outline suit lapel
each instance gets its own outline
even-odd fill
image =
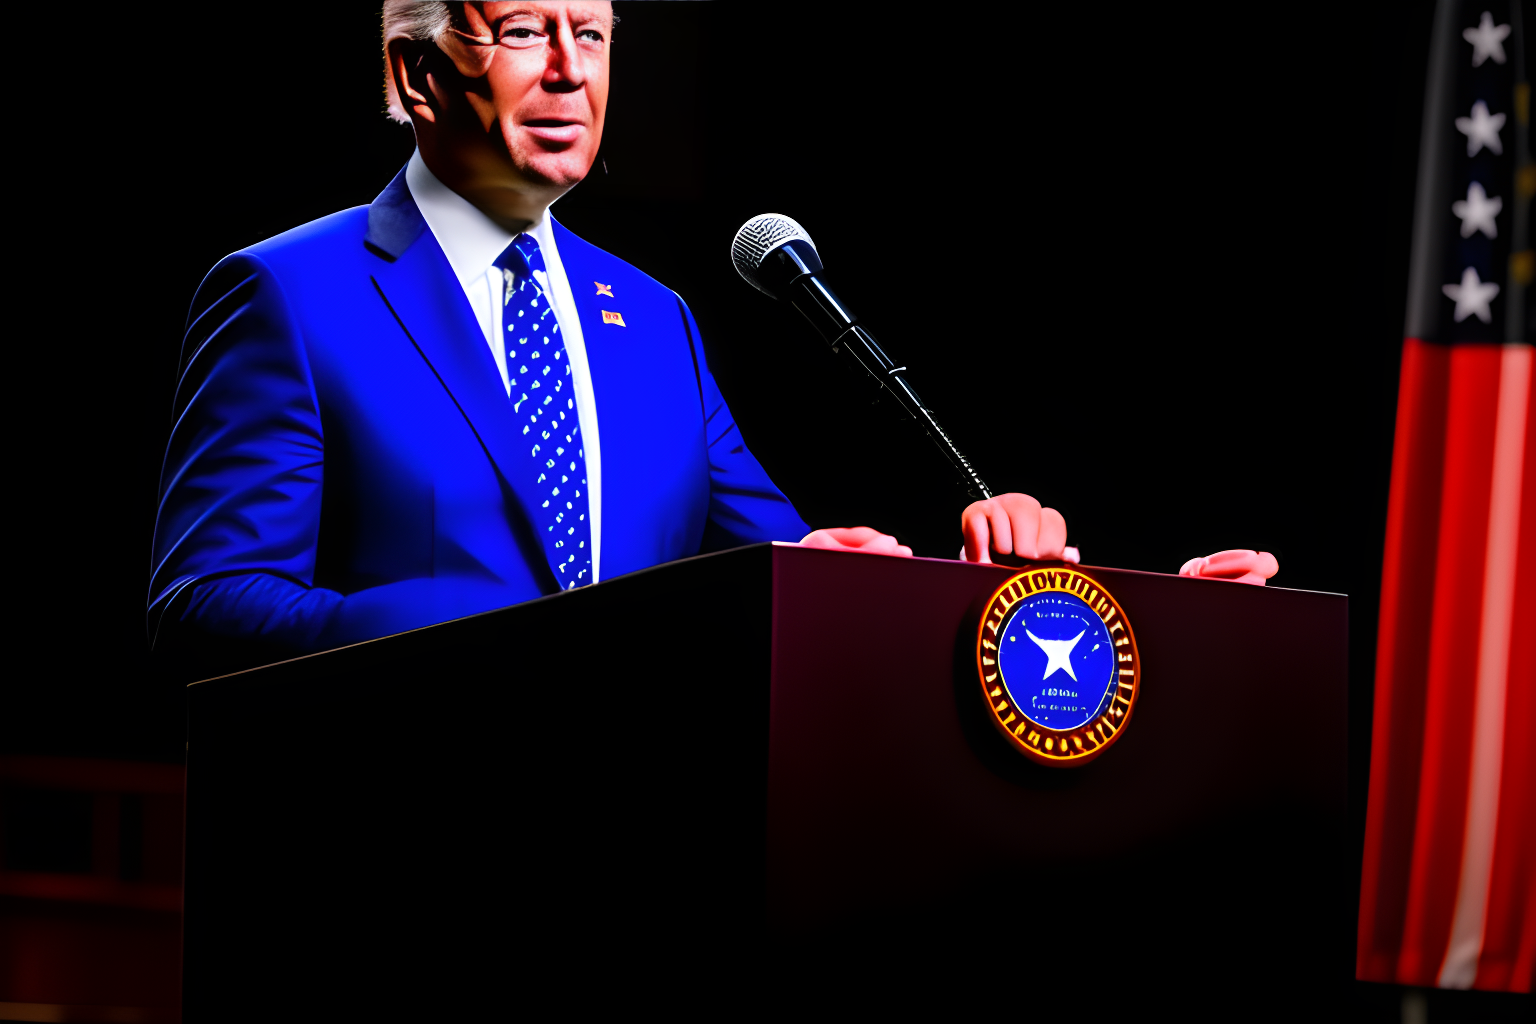
[[[601,312],[594,297],[588,293],[592,286],[586,280],[592,273],[584,243],[551,216],[552,228],[582,328],[583,339],[590,358],[593,346],[602,344],[601,323]]]
[[[530,511],[534,506],[534,487],[530,456],[521,444],[515,415],[501,382],[500,374],[479,325],[451,267],[431,231],[421,229],[390,262],[379,261],[372,276],[376,288],[405,333],[458,406],[496,468],[521,505],[524,526],[531,521]],[[526,530],[541,558],[543,546]],[[370,236],[369,247],[384,249]],[[413,203],[410,210],[420,220]],[[396,238],[407,232],[397,229]]]

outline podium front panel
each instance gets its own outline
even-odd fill
[[[931,560],[903,561],[789,549],[776,551],[770,744],[768,906],[775,932],[823,948],[1007,948],[1025,962],[1051,962],[1063,950],[1134,949],[1136,978],[1224,977],[1233,983],[1331,984],[1347,980],[1352,932],[1344,831],[1347,758],[1347,598],[1337,595],[1117,570],[1087,569],[1118,599],[1135,632],[1142,662],[1141,693],[1123,736],[1096,760],[1078,767],[1037,766],[1009,747],[986,716],[974,658],[980,603],[1018,570]]]
[[[573,984],[599,948],[624,954],[603,960],[602,986],[625,974],[768,966],[784,979],[861,951],[871,963],[892,950],[933,959],[987,944],[1024,963],[1083,942],[1109,943],[1147,979],[1191,960],[1252,977],[1315,976],[1349,954],[1344,860],[1346,605],[1344,597],[1112,570],[1091,570],[1118,598],[1137,633],[1144,689],[1125,735],[1098,760],[1078,768],[1037,767],[1009,748],[986,719],[972,659],[978,605],[1012,573],[1006,568],[762,545],[678,562],[519,606],[193,685],[190,698],[185,984],[188,1021],[341,1016],[503,1012],[513,992]]]

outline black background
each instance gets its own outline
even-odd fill
[[[791,311],[750,290],[729,265],[728,242],[743,219],[766,210],[795,216],[814,237],[836,288],[892,353],[995,490],[1024,490],[1063,512],[1086,563],[1173,572],[1186,558],[1237,545],[1276,552],[1282,586],[1349,592],[1352,600],[1352,758],[1357,809],[1363,801],[1377,597],[1431,3],[1408,4],[1079,7],[696,4],[620,4],[602,165],[554,208],[565,225],[676,289],[696,311],[715,373],[751,448],[813,526],[867,524],[895,533],[926,556],[954,557],[963,503],[935,454],[890,433],[880,415],[852,400],[845,380]],[[383,117],[377,6],[322,4],[283,14],[231,4],[171,9],[126,30],[38,36],[24,43],[12,95],[10,183],[11,658],[0,739],[7,751],[179,760],[183,747],[183,694],[148,661],[143,619],[157,483],[186,308],[201,277],[222,255],[318,216],[372,200],[412,152],[411,131]]]
[[[1409,3],[1221,6],[620,4],[602,165],[553,210],[574,231],[676,289],[696,311],[714,371],[751,448],[813,526],[867,524],[895,533],[925,556],[954,557],[963,503],[935,454],[887,431],[790,311],[749,289],[730,267],[728,241],[744,219],[767,210],[795,216],[814,237],[837,290],[894,356],[995,490],[1024,490],[1063,512],[1086,563],[1172,572],[1187,558],[1238,545],[1277,553],[1280,585],[1351,594],[1351,799],[1356,826],[1363,820],[1378,591],[1431,2]],[[411,131],[384,118],[376,4],[273,9],[205,4],[29,35],[12,47],[8,362],[11,660],[0,713],[0,750],[179,761],[184,737],[184,693],[149,662],[143,623],[156,492],[186,308],[201,277],[221,256],[318,216],[371,201],[411,154]]]
[[[729,238],[746,217],[769,210],[795,216],[815,238],[837,289],[893,354],[995,490],[1022,490],[1061,510],[1087,563],[1174,572],[1185,559],[1234,545],[1278,554],[1278,585],[1349,592],[1353,606],[1356,721],[1368,727],[1370,675],[1430,3],[1329,7],[953,8],[906,12],[878,5],[620,4],[603,164],[554,208],[567,226],[679,291],[697,313],[714,371],[752,449],[813,526],[867,524],[895,533],[925,555],[953,557],[964,502],[936,457],[855,400],[831,358],[792,313],[745,286],[728,262]],[[153,38],[73,43],[61,36],[28,44],[12,128],[11,418],[12,655],[23,668],[8,685],[2,742],[11,750],[176,759],[182,746],[181,694],[150,669],[143,624],[156,489],[186,308],[202,274],[224,254],[331,211],[369,202],[411,154],[411,131],[384,118],[376,6],[327,4],[279,20],[236,5],[205,5],[155,19]]]

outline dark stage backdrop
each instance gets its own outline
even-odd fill
[[[963,502],[936,457],[853,401],[829,354],[783,309],[741,283],[727,258],[731,234],[746,217],[767,210],[795,216],[815,237],[836,287],[898,359],[994,488],[1022,490],[1061,510],[1088,563],[1172,572],[1191,556],[1240,545],[1277,552],[1282,586],[1345,591],[1352,595],[1355,744],[1362,798],[1376,604],[1430,6],[1425,3],[1317,7],[924,8],[914,15],[881,5],[621,4],[603,168],[554,208],[567,226],[678,290],[698,314],[712,365],[751,447],[813,525],[869,524],[895,533],[925,555],[954,557]],[[411,133],[383,118],[376,5],[311,4],[292,17],[232,4],[176,8],[124,35],[32,38],[12,102],[9,370],[12,637],[0,737],[9,751],[177,760],[184,746],[181,690],[151,671],[142,625],[155,497],[185,310],[202,275],[220,256],[307,220],[371,200],[410,155]]]

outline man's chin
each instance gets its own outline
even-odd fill
[[[581,182],[587,174],[595,157],[589,154],[568,151],[559,153],[533,152],[523,154],[523,159],[517,161],[520,171],[529,180],[543,183],[553,187],[570,188]]]

